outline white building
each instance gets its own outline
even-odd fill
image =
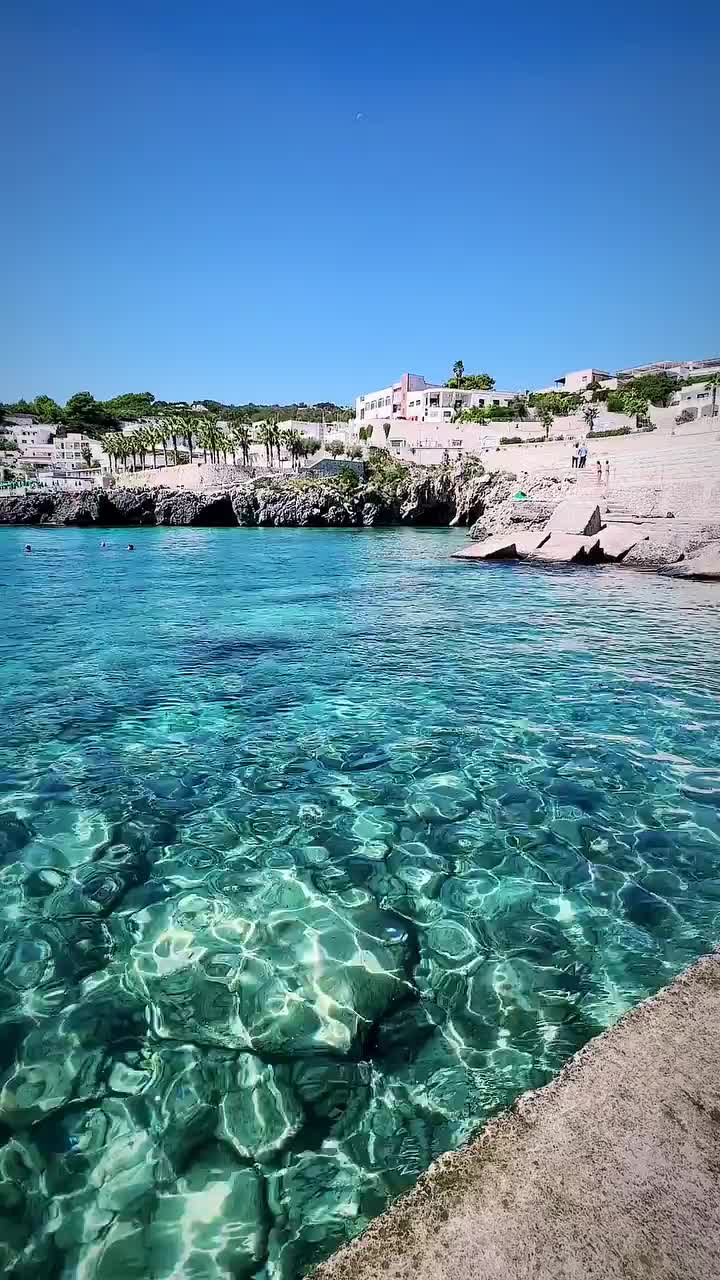
[[[58,429],[49,425],[37,424],[30,415],[16,415],[6,419],[3,425],[8,433],[15,441],[21,452],[48,445],[52,439],[53,431]]]
[[[406,373],[395,383],[378,391],[367,393],[356,398],[356,419],[361,423],[369,419],[378,420],[386,420],[394,417],[407,418],[407,402],[409,394],[422,391],[437,385],[429,383],[420,375]]]
[[[87,463],[82,451],[89,452],[92,457],[92,444],[96,443],[82,433],[76,432],[69,432],[63,437],[56,437],[54,444],[57,464],[66,470],[72,471],[87,468]]]
[[[713,406],[712,389],[704,383],[697,383],[684,387],[680,387],[671,400],[671,406],[676,409],[678,415],[683,412],[691,414],[693,418],[708,418],[712,416]],[[720,395],[716,391],[715,404],[715,412],[717,416],[720,407]]]
[[[606,384],[612,380],[611,375],[607,372],[593,368],[588,368],[565,373],[554,381],[554,386],[546,389],[564,392],[574,393],[586,391],[592,383]]]
[[[406,418],[411,421],[424,422],[441,422],[450,423],[459,413],[470,409],[506,406],[517,399],[519,392],[501,391],[494,388],[487,390],[467,390],[439,387],[408,393]]]
[[[359,396],[356,401],[356,421],[360,425],[376,422],[400,420],[424,422],[451,422],[457,414],[466,409],[505,406],[517,398],[519,392],[491,390],[459,390],[428,382],[420,375],[405,374],[393,386]]]
[[[720,372],[720,356],[717,357],[685,361],[662,361],[644,365],[625,368],[618,371],[617,378],[619,382],[627,381],[644,375],[664,372],[679,380],[708,373]]]

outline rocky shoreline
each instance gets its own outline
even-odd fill
[[[621,519],[607,514],[607,505],[582,495],[581,506],[599,514],[595,522],[562,523],[561,511],[578,506],[571,487],[560,476],[533,483],[527,500],[517,502],[518,478],[508,471],[488,472],[477,462],[430,468],[410,467],[403,474],[377,475],[354,488],[341,480],[289,477],[249,479],[243,483],[206,491],[167,488],[115,488],[75,494],[42,492],[0,498],[0,525],[67,527],[117,527],[162,526],[209,527],[367,528],[410,525],[467,527],[470,541],[457,557],[476,560],[527,559],[540,562],[619,563],[629,567],[652,570],[678,577],[720,579],[720,522],[711,522],[699,511],[695,519],[646,511],[647,497],[625,495],[631,507]]]
[[[625,510],[609,509],[607,499],[586,492],[578,494],[559,478],[553,478],[533,486],[527,500],[518,501],[511,495],[489,503],[470,531],[471,543],[454,555],[458,558],[479,561],[517,559],[538,563],[621,564],[626,567],[656,571],[673,577],[720,580],[720,522],[711,520],[700,508],[693,515],[677,517],[662,504],[663,493],[655,494],[649,512],[647,495],[625,491]]]
[[[293,477],[251,480],[235,487],[205,492],[164,488],[116,488],[76,494],[38,492],[0,499],[0,525],[80,526],[327,527],[372,527],[397,524],[472,525],[485,511],[508,497],[515,479],[506,473],[485,473],[481,466],[464,466],[428,469],[408,469],[406,477],[386,483],[374,480],[354,488],[335,480],[306,480]]]

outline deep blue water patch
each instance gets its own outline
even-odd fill
[[[475,566],[448,559],[463,535],[448,531],[133,530],[133,556],[123,534],[81,530],[32,530],[33,554],[23,555],[27,530],[0,530],[0,1271],[14,1277],[295,1280],[365,1224],[429,1164],[525,1089],[543,1084],[588,1039],[718,941],[720,918],[720,633],[717,588],[612,570],[539,570],[520,565]]]

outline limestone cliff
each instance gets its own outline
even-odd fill
[[[489,474],[477,463],[443,467],[395,469],[390,476],[377,475],[354,489],[338,480],[308,480],[296,477],[261,478],[224,490],[200,493],[166,488],[142,489],[116,489],[77,494],[34,493],[0,499],[0,524],[109,526],[166,525],[199,526],[367,527],[396,524],[471,525],[489,508],[509,494],[510,478],[503,473]]]

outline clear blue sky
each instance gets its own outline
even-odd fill
[[[348,400],[409,370],[440,379],[457,357],[510,389],[541,384],[569,369],[720,352],[720,5],[692,0],[464,3],[417,0],[264,0],[171,0],[6,0],[3,20],[2,341],[0,345],[0,400],[46,393],[61,400],[81,388],[103,397],[133,389],[172,399],[206,395],[227,401]]]

